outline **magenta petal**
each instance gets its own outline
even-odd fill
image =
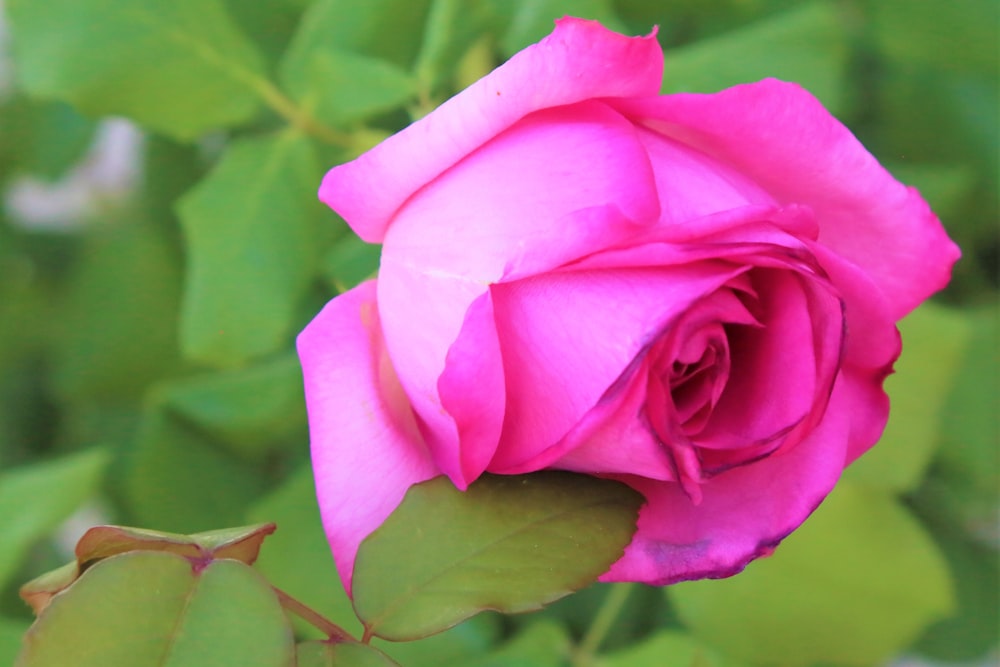
[[[769,79],[708,95],[686,94],[616,102],[616,106],[631,117],[674,140],[686,143],[763,187],[780,203],[806,203],[813,208],[820,223],[819,241],[868,272],[885,295],[897,320],[946,283],[959,252],[918,192],[897,182],[841,123],[828,113],[817,100],[797,85]]]
[[[825,418],[796,448],[716,476],[703,483],[701,503],[694,505],[678,484],[629,476],[620,478],[645,496],[647,502],[640,511],[637,532],[621,558],[600,581],[635,581],[658,585],[707,577],[719,578],[736,574],[752,559],[764,555],[801,524],[833,488],[843,468],[852,417],[846,395],[850,389],[838,383]]]
[[[322,521],[344,586],[350,592],[353,566],[359,544],[393,511],[411,485],[440,474],[423,443],[408,403],[383,346],[375,300],[375,283],[371,280],[332,300],[298,337],[297,344],[303,372],[311,438],[312,460]]]
[[[445,368],[438,382],[438,390],[443,408],[453,417],[457,428],[460,446],[453,455],[459,459],[458,471],[462,474],[456,485],[463,489],[482,474],[493,456],[499,440],[505,409],[504,375],[490,292],[486,292],[470,306],[458,338],[448,350]]]
[[[773,206],[777,203],[770,194],[745,175],[685,144],[643,127],[638,134],[653,166],[656,186],[662,207],[661,224],[665,226],[686,225],[716,213],[729,211],[752,205]],[[666,233],[677,233],[672,229]]]
[[[451,414],[448,408],[470,407],[468,403],[453,400],[446,408],[440,387],[451,388],[452,380],[441,380],[446,370],[449,351],[462,332],[470,327],[480,335],[489,324],[469,323],[467,319],[472,305],[486,293],[486,287],[469,281],[456,280],[451,276],[425,272],[410,266],[396,266],[389,268],[384,265],[378,281],[378,302],[386,348],[417,417],[421,433],[438,467],[461,489],[476,477],[466,478],[469,461],[463,461],[458,421],[468,424],[469,417]],[[497,348],[494,344],[483,348],[483,358],[477,359],[477,368],[500,367],[498,350],[494,358],[485,357]],[[483,424],[497,423],[494,440],[499,438],[499,426],[502,416],[502,405],[498,405],[499,415]],[[480,316],[490,316],[486,309],[477,310]]]
[[[861,270],[822,246],[813,248],[844,302],[848,334],[840,380],[852,388],[848,395],[854,404],[851,435],[848,453],[849,464],[878,441],[888,420],[889,400],[883,388],[883,384],[901,350],[901,339],[888,303],[869,277]]]
[[[558,442],[585,416],[646,346],[650,345],[670,321],[684,313],[693,302],[720,287],[743,269],[733,265],[708,261],[673,267],[557,272],[492,287],[502,353],[507,371],[507,411],[501,443],[490,469],[502,473],[541,467],[560,455],[561,451],[544,452]]]
[[[646,478],[668,481],[677,481],[674,465],[662,443],[657,439],[650,426],[642,417],[646,400],[647,368],[640,368],[619,387],[613,387],[553,451],[546,451],[543,456],[551,460],[531,461],[524,469],[535,470],[540,462],[554,468],[592,474],[640,474]]]
[[[443,274],[485,284],[546,271],[600,249],[633,240],[640,226],[654,224],[660,212],[652,168],[634,127],[604,103],[589,102],[532,114],[477,149],[406,202],[396,214],[384,242],[382,276],[399,262],[426,272]]]
[[[631,38],[610,31],[594,21],[566,18],[558,21],[553,34],[511,58],[508,62],[431,113],[352,162],[330,170],[320,189],[320,198],[340,214],[365,241],[380,243],[396,211],[412,194],[493,137],[532,112],[596,98],[653,95],[659,90],[662,73],[662,52],[654,36]]]

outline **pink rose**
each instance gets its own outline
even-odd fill
[[[959,252],[918,193],[894,180],[841,124],[801,87],[772,79],[711,94],[659,95],[663,57],[654,35],[630,39],[592,22],[566,18],[551,34],[410,127],[326,176],[319,194],[365,241],[383,244],[380,275],[331,301],[299,337],[320,508],[340,575],[349,589],[357,545],[393,511],[410,485],[444,473],[462,490],[485,472],[512,474],[555,468],[621,479],[646,497],[632,543],[601,580],[658,583],[732,575],[794,531],[832,489],[843,469],[877,441],[887,420],[889,404],[881,386],[901,348],[895,323],[946,282]]]

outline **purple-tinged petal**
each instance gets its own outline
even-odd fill
[[[699,504],[693,504],[679,484],[629,476],[619,478],[646,496],[646,503],[640,511],[637,532],[621,558],[600,581],[634,581],[662,585],[693,579],[726,577],[741,571],[751,559],[770,553],[779,542],[801,524],[833,488],[844,466],[851,419],[848,388],[838,383],[825,416],[816,428],[794,448],[710,478],[701,485],[702,497]]]

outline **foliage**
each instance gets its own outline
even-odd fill
[[[4,0],[14,81],[5,87],[0,66],[0,178],[6,193],[0,224],[0,663],[25,665],[88,664],[81,637],[121,652],[125,664],[292,664],[311,665],[756,665],[867,665],[907,653],[943,661],[984,659],[997,651],[998,569],[998,217],[998,7],[988,0],[934,1],[648,0],[259,0]],[[883,442],[846,472],[845,485],[775,554],[732,580],[681,584],[661,591],[599,584],[526,616],[470,615],[485,608],[516,611],[537,607],[593,580],[629,535],[604,541],[611,554],[582,548],[579,563],[545,563],[544,550],[500,551],[505,563],[564,569],[564,582],[542,577],[552,589],[526,596],[505,576],[471,576],[495,565],[489,552],[445,573],[420,571],[461,546],[438,537],[413,552],[413,571],[386,572],[392,585],[379,588],[379,553],[414,549],[407,512],[433,501],[440,522],[498,531],[488,513],[457,519],[445,490],[426,485],[362,548],[354,608],[338,582],[312,495],[306,428],[293,337],[326,300],[376,271],[377,255],[314,198],[325,168],[358,154],[551,30],[552,19],[565,13],[587,16],[638,35],[657,24],[667,53],[664,91],[708,91],[770,75],[796,80],[817,94],[899,178],[920,188],[965,252],[951,288],[900,325],[907,350],[888,386],[895,408]],[[179,535],[108,531],[71,551],[85,523],[129,524],[184,533],[274,521],[279,530],[247,552],[207,543]],[[93,145],[107,145],[109,117],[125,118],[141,131],[133,173],[109,177]],[[30,632],[31,611],[16,598],[19,585],[75,557],[74,563],[25,590],[57,594]],[[449,589],[472,593],[429,622],[420,601]],[[608,494],[607,512],[635,513],[627,494],[608,481],[584,495]],[[555,526],[585,539],[602,523],[564,520]],[[455,626],[416,642],[360,644],[346,637],[412,638]],[[564,503],[567,479],[557,475],[539,490]],[[413,582],[441,576],[439,590]],[[500,603],[488,586],[508,583]],[[385,599],[412,585],[407,601]],[[504,491],[485,479],[482,493]]]

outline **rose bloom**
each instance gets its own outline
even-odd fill
[[[397,506],[410,485],[443,474],[462,490],[485,472],[509,475],[556,468],[621,480],[645,496],[633,541],[601,580],[658,584],[736,574],[752,559],[769,553],[817,507],[849,464],[879,440],[890,407],[882,386],[901,348],[895,323],[946,283],[959,252],[917,191],[898,183],[816,99],[797,85],[771,79],[710,94],[658,95],[664,59],[654,35],[631,39],[593,22],[566,18],[549,35],[411,126],[325,176],[319,195],[367,242],[383,244],[379,276],[333,299],[297,339],[303,369],[319,505],[337,566],[348,590],[357,547]]]

